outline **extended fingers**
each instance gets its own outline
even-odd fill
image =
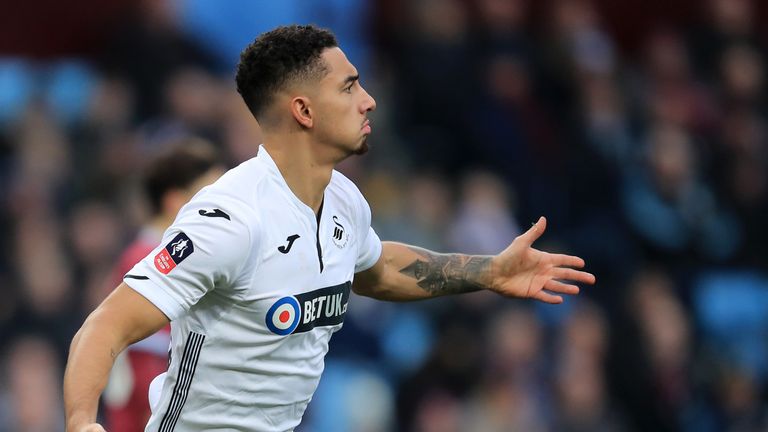
[[[540,291],[531,298],[547,303],[552,304],[559,304],[563,302],[563,298],[560,296],[551,294],[545,291]]]
[[[561,282],[556,280],[549,280],[544,284],[543,288],[546,290],[557,293],[573,295],[578,294],[580,290],[578,286]]]
[[[559,267],[560,266],[579,268],[584,268],[585,264],[584,260],[580,257],[562,254],[551,254],[554,264]]]
[[[583,271],[567,268],[558,267],[553,269],[552,270],[552,275],[554,279],[566,280],[584,283],[589,284],[595,284],[595,277],[593,274]]]

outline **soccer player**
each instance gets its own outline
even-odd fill
[[[298,425],[319,381],[330,336],[342,326],[351,289],[359,294],[385,300],[414,300],[487,289],[505,296],[531,298],[550,303],[562,303],[562,294],[578,294],[575,282],[594,283],[594,276],[581,270],[583,259],[533,249],[532,243],[546,230],[544,217],[495,257],[440,254],[405,244],[380,241],[372,227],[369,205],[354,184],[333,168],[348,156],[365,153],[371,126],[367,116],[377,105],[361,85],[356,68],[348,61],[331,32],[312,26],[284,26],[261,35],[243,51],[237,72],[238,90],[261,127],[264,139],[256,157],[227,172],[216,183],[203,189],[183,208],[158,247],[126,274],[123,283],[91,314],[73,340],[64,382],[67,423],[71,432],[103,431],[95,422],[98,400],[114,358],[126,347],[172,322],[172,357],[157,409],[149,420],[147,431],[289,431]]]
[[[130,269],[161,243],[163,233],[172,223],[181,208],[203,187],[214,182],[224,171],[224,165],[220,162],[215,149],[210,143],[196,138],[183,138],[172,142],[151,160],[143,175],[142,184],[151,212],[151,218],[142,228],[134,241],[128,246],[119,259],[115,271],[117,285]],[[138,432],[143,431],[151,413],[148,398],[150,383],[156,377],[166,371],[168,364],[168,351],[170,343],[170,327],[166,326],[156,333],[130,346],[118,356],[111,372],[109,383],[104,393],[105,417],[110,432]]]

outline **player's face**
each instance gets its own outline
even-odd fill
[[[366,153],[368,147],[366,142],[371,129],[367,115],[376,108],[376,102],[365,90],[360,83],[357,70],[349,61],[340,48],[329,48],[323,52],[322,57],[330,70],[320,82],[316,113],[317,119],[316,127],[320,140],[336,147],[343,151],[345,155]]]

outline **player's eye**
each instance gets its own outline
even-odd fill
[[[343,90],[345,91],[343,92],[350,93],[351,93],[352,88],[354,83],[351,84]]]

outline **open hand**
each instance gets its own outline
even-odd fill
[[[595,276],[587,272],[576,270],[585,266],[584,260],[579,257],[561,254],[553,254],[538,250],[532,247],[533,242],[541,236],[546,228],[546,219],[542,217],[528,231],[518,237],[503,251],[493,259],[492,266],[493,281],[491,289],[505,296],[537,299],[543,302],[555,304],[562,303],[563,299],[560,294],[574,295],[579,293],[579,287],[569,282],[577,282],[589,284],[594,284]]]

